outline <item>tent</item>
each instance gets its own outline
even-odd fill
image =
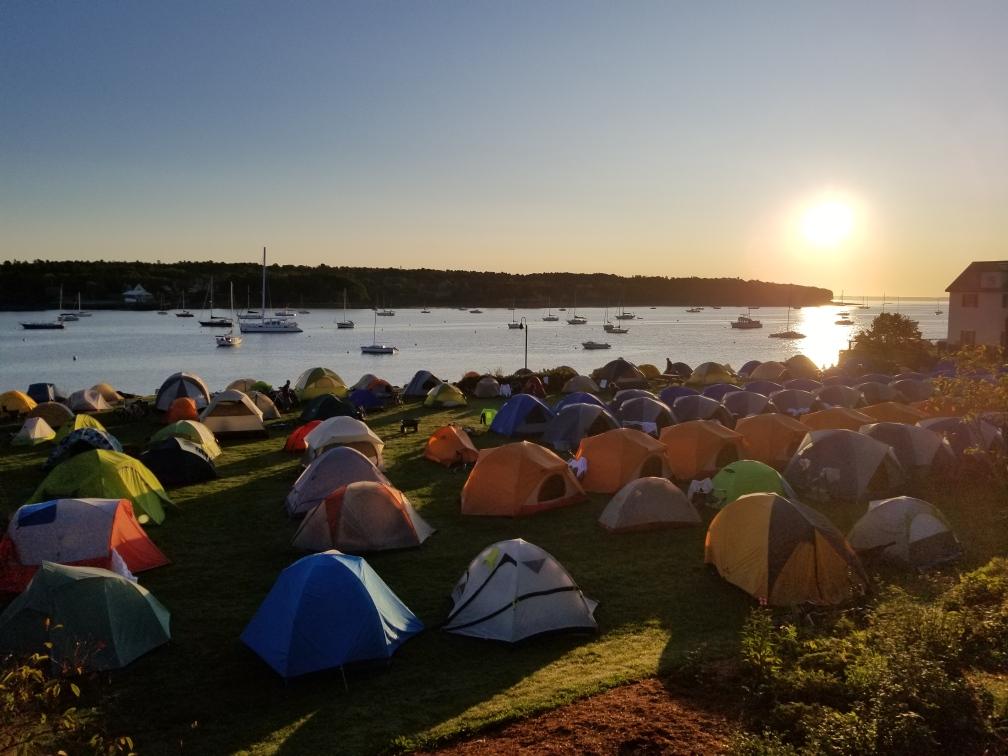
[[[424,407],[435,408],[447,408],[462,407],[467,405],[466,398],[459,388],[451,384],[443,383],[430,389],[424,402]]]
[[[11,445],[16,446],[33,446],[53,440],[56,434],[46,421],[40,417],[29,417],[24,422],[22,426],[11,440]]]
[[[739,390],[725,396],[722,403],[724,407],[736,421],[740,418],[766,413],[770,408],[769,398],[761,394],[749,391]]]
[[[620,356],[592,372],[591,377],[600,387],[603,380],[607,388],[613,384],[646,384],[646,376],[633,364]]]
[[[659,400],[646,397],[639,397],[623,402],[620,406],[618,416],[623,426],[637,429],[655,436],[664,428],[674,423],[673,417],[669,407]]]
[[[864,425],[876,421],[873,417],[862,411],[840,407],[835,407],[802,415],[800,421],[812,430],[839,429],[845,429],[857,431]]]
[[[443,382],[435,376],[430,371],[424,370],[418,370],[404,388],[402,394],[403,398],[407,400],[415,400],[425,398],[430,389]]]
[[[865,406],[860,411],[864,414],[871,417],[873,422],[896,422],[914,424],[929,417],[927,413],[908,405],[896,402],[882,402],[882,403]]]
[[[673,478],[682,481],[688,481],[710,477],[722,467],[741,458],[741,435],[712,420],[693,420],[664,429],[659,438],[666,451],[666,458]]]
[[[715,516],[708,529],[705,545],[705,562],[714,565],[723,578],[763,603],[775,606],[802,604],[831,605],[841,604],[866,592],[869,587],[869,580],[855,553],[839,531],[821,514],[810,508],[776,494],[756,493],[744,496],[727,505]]]
[[[713,399],[719,402],[723,400],[728,394],[742,390],[741,387],[727,383],[718,383],[705,387],[702,392],[702,395]]]
[[[57,443],[74,431],[84,428],[93,428],[97,430],[105,431],[104,427],[98,420],[91,416],[86,414],[78,414],[73,416],[71,420],[62,424],[57,432],[55,440]]]
[[[731,427],[734,423],[734,419],[730,412],[718,401],[709,397],[698,395],[696,396],[684,396],[675,400],[672,406],[672,412],[676,422],[680,423],[699,420],[711,420],[716,421],[727,427]]]
[[[91,672],[121,668],[148,652],[170,640],[170,614],[148,591],[129,579],[102,568],[68,566],[44,561],[28,587],[0,615],[0,651],[22,655],[35,652],[47,653],[56,668],[65,662],[72,665],[82,661]]]
[[[448,467],[460,464],[474,464],[478,458],[479,452],[472,442],[467,432],[458,426],[450,424],[437,429],[427,440],[423,455],[427,459]]]
[[[849,544],[864,558],[874,558],[916,568],[925,568],[958,559],[962,554],[962,548],[948,523],[938,509],[928,502],[915,498],[903,496],[871,503],[866,513],[857,521],[848,535]]]
[[[74,414],[66,405],[54,402],[43,402],[35,407],[29,414],[29,417],[37,417],[45,420],[53,429],[58,431],[64,424],[73,420]]]
[[[111,409],[111,405],[105,400],[101,393],[94,389],[84,389],[72,393],[68,400],[68,404],[71,410],[77,413],[84,412],[93,412]]]
[[[792,500],[797,498],[787,483],[775,469],[761,462],[747,459],[731,463],[722,468],[712,479],[712,505],[719,509],[744,495],[755,493],[767,493],[778,494]]]
[[[521,385],[520,393],[531,395],[540,399],[545,399],[546,395],[546,391],[542,381],[539,376],[532,376],[527,378]]]
[[[561,452],[568,452],[577,448],[583,438],[596,435],[620,427],[619,423],[607,409],[596,404],[576,404],[567,404],[551,419],[542,437],[542,442]]]
[[[367,389],[356,389],[349,392],[347,399],[349,403],[363,412],[370,410],[379,409],[383,408],[385,404],[385,399],[373,393]]]
[[[183,438],[173,437],[159,442],[140,455],[140,460],[158,479],[164,485],[173,487],[184,486],[217,478],[216,466],[201,446]]]
[[[159,525],[164,519],[163,505],[172,503],[157,478],[139,461],[122,453],[103,450],[94,450],[79,454],[57,466],[51,471],[29,498],[29,502],[39,502],[64,497],[130,499],[141,523],[151,520]]]
[[[868,373],[860,376],[855,380],[855,385],[868,382],[886,385],[892,382],[892,375],[881,373]]]
[[[934,394],[935,389],[931,381],[918,379],[907,378],[894,381],[889,385],[895,389],[904,400],[910,402],[915,402],[927,400]]]
[[[461,495],[461,512],[465,515],[525,516],[576,503],[586,499],[584,491],[565,462],[549,450],[528,441],[522,441],[480,451],[478,458],[463,487]]]
[[[44,383],[34,383],[29,385],[26,394],[38,404],[42,404],[48,402],[65,402],[67,398],[66,394],[58,387],[55,384],[42,382]]]
[[[642,363],[637,366],[641,373],[649,380],[660,378],[662,374],[655,365],[648,363]]]
[[[575,392],[565,395],[556,402],[553,407],[553,412],[558,413],[565,407],[574,404],[590,404],[607,409],[607,405],[600,399],[592,394],[584,392]]]
[[[329,551],[303,557],[282,572],[242,633],[240,639],[284,679],[357,662],[389,659],[400,646],[423,629],[423,625],[361,557]]]
[[[811,431],[804,439],[785,469],[785,477],[801,497],[817,501],[844,500],[860,500],[890,495],[898,490],[905,480],[904,472],[891,447],[866,435],[844,429]]]
[[[262,414],[262,420],[267,421],[280,419],[281,415],[272,399],[265,393],[257,390],[247,394],[247,395],[254,405],[259,409]]]
[[[473,395],[477,398],[494,398],[500,395],[500,385],[495,377],[487,375],[480,378],[473,389]]]
[[[610,409],[615,413],[618,413],[620,408],[624,402],[637,398],[646,398],[658,401],[658,397],[652,392],[645,389],[633,388],[620,390],[615,393],[609,405]]]
[[[293,387],[299,399],[305,401],[313,399],[321,395],[329,393],[339,396],[346,396],[347,388],[342,378],[332,370],[322,367],[316,367],[305,370],[299,377]]]
[[[969,420],[957,417],[934,417],[919,421],[917,425],[937,433],[947,439],[957,459],[964,460],[973,448],[981,452],[988,452],[996,448],[1003,448],[1004,442],[1001,432],[992,424],[980,419]]]
[[[796,389],[785,389],[771,393],[769,397],[777,411],[794,417],[806,415],[818,409],[816,397],[813,393]]]
[[[757,460],[781,471],[787,464],[810,429],[799,421],[789,416],[778,413],[771,413],[739,419],[734,430],[742,436],[742,456],[747,459]]]
[[[720,383],[738,383],[738,377],[731,368],[730,366],[712,362],[705,362],[695,368],[686,383],[696,386],[708,386]]]
[[[13,514],[0,547],[0,590],[19,593],[24,590],[40,565],[45,561],[104,568],[123,573],[127,576],[168,564],[169,560],[147,536],[134,516],[131,503],[125,499],[59,499],[40,503],[24,505]]]
[[[744,390],[762,394],[769,397],[772,394],[778,391],[784,390],[783,386],[779,383],[767,380],[756,380],[745,383]]]
[[[197,375],[183,372],[170,375],[162,384],[156,393],[155,408],[160,411],[167,411],[175,399],[185,397],[193,399],[197,407],[201,409],[207,406],[210,400],[210,392],[205,382]]]
[[[753,370],[761,364],[761,361],[757,360],[749,360],[739,368],[738,373],[741,377],[744,377],[748,380]]]
[[[644,477],[629,482],[615,494],[600,515],[599,522],[606,530],[616,533],[696,525],[700,524],[701,519],[695,508],[680,489],[665,478],[655,477]]]
[[[797,389],[814,393],[823,388],[823,384],[819,381],[811,378],[793,378],[785,381],[783,385],[785,389]]]
[[[452,633],[485,639],[516,643],[538,635],[565,630],[594,630],[598,627],[593,615],[598,603],[585,597],[566,569],[546,551],[521,539],[496,542],[482,550],[472,561],[451,592],[452,608],[442,629]]]
[[[876,404],[884,402],[898,401],[903,399],[897,390],[887,383],[869,381],[867,382],[858,383],[855,387],[863,396],[866,404]]]
[[[345,416],[361,420],[362,415],[358,408],[347,400],[332,394],[323,394],[310,400],[304,407],[299,419],[302,423],[314,420],[325,420],[332,417]]]
[[[787,368],[782,363],[775,361],[766,361],[754,368],[749,374],[750,381],[767,381],[779,383],[786,379]]]
[[[552,410],[539,399],[527,394],[520,394],[512,397],[499,409],[490,426],[490,431],[509,437],[531,436],[543,433],[554,414]]]
[[[180,397],[172,401],[168,409],[163,416],[162,421],[167,424],[172,424],[183,421],[199,421],[199,411],[194,399],[187,397]]]
[[[864,398],[860,391],[854,388],[843,385],[826,385],[816,392],[816,398],[820,406],[827,408],[832,407],[845,407],[851,409],[859,408],[864,405]]]
[[[211,459],[215,459],[221,455],[222,451],[210,429],[197,420],[183,420],[164,427],[152,435],[148,443],[152,445],[172,437],[179,437],[200,445]]]
[[[33,399],[23,392],[15,390],[0,393],[0,413],[7,413],[19,416],[26,415],[36,408],[37,404]]]
[[[583,459],[588,465],[582,481],[585,490],[594,493],[614,493],[630,481],[642,477],[668,477],[669,469],[665,459],[665,448],[661,442],[638,430],[627,428],[620,428],[583,439],[575,455],[576,459]]]
[[[311,431],[321,423],[321,420],[313,420],[299,426],[288,436],[284,446],[284,451],[291,453],[301,453],[307,451],[307,445],[305,438]]]
[[[284,506],[288,516],[294,517],[303,515],[314,508],[337,489],[358,481],[369,481],[388,484],[388,480],[372,461],[355,449],[347,446],[334,446],[322,452],[298,477],[285,499]]]
[[[259,390],[267,385],[265,382],[250,378],[239,378],[230,382],[226,387],[227,390],[237,390],[250,395],[252,391]]]
[[[898,422],[879,422],[861,427],[860,432],[876,440],[891,446],[904,471],[910,476],[918,478],[934,473],[943,474],[953,471],[956,465],[956,456],[949,442],[940,434],[919,426]]]
[[[685,396],[696,396],[700,393],[694,389],[684,386],[673,385],[665,388],[660,391],[658,395],[659,399],[671,407],[678,398]]]
[[[60,440],[52,450],[43,466],[43,470],[49,470],[78,454],[97,449],[102,449],[120,453],[124,450],[117,438],[106,431],[92,428],[82,428],[70,433]]]
[[[123,396],[114,388],[108,383],[102,382],[91,387],[92,390],[98,392],[107,403],[111,405],[120,404],[123,400]]]
[[[663,375],[672,376],[684,380],[688,379],[691,375],[693,371],[692,367],[686,363],[682,362],[673,362],[666,357],[666,367]]]
[[[292,541],[293,547],[311,551],[324,551],[335,548],[343,552],[358,553],[407,548],[421,545],[435,530],[419,515],[402,492],[388,484],[362,480],[337,489],[305,516]]]
[[[369,390],[380,381],[387,384],[387,382],[385,382],[376,375],[372,373],[365,373],[356,383],[348,387],[349,390]]]
[[[854,383],[854,379],[844,370],[835,367],[826,369],[823,375],[822,382],[824,386],[834,386],[838,385],[852,387]]]
[[[258,434],[267,435],[262,412],[245,393],[233,390],[226,390],[213,396],[210,403],[201,414],[200,420],[214,435],[249,434]]]
[[[384,465],[382,454],[384,443],[363,421],[343,416],[336,416],[325,420],[305,436],[306,449],[305,458],[309,462],[331,447],[338,446],[347,446],[358,450],[374,463],[379,469],[383,469]]]
[[[570,394],[578,392],[582,392],[592,394],[598,393],[601,389],[591,377],[582,375],[576,375],[565,382],[561,390],[565,394]]]
[[[796,354],[786,360],[784,364],[791,378],[805,378],[817,380],[821,379],[821,371],[807,356],[800,354]]]

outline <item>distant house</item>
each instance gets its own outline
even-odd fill
[[[125,304],[145,304],[153,301],[153,295],[149,292],[141,285],[137,284],[136,286],[123,292],[123,300]]]
[[[953,344],[970,345],[979,344],[1001,346],[1008,346],[1008,261],[978,261],[970,264],[945,290],[950,293],[948,327],[948,343]]]

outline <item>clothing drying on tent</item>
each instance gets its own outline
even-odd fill
[[[905,474],[891,447],[866,435],[843,429],[810,431],[785,469],[785,477],[801,497],[817,501],[844,500],[862,500],[893,495],[905,481]]]
[[[149,447],[139,458],[163,485],[175,487],[189,485],[217,478],[217,471],[214,463],[201,446],[182,438],[174,437],[159,442]]]
[[[870,405],[885,402],[892,402],[902,400],[902,397],[896,389],[886,383],[878,382],[864,382],[856,385],[855,387],[863,396],[866,404]]]
[[[608,410],[597,404],[568,404],[558,411],[550,421],[542,437],[542,442],[561,452],[568,452],[577,448],[585,437],[592,436],[620,427],[619,423]]]
[[[167,411],[175,399],[187,397],[193,399],[198,409],[206,407],[210,400],[210,392],[205,382],[198,375],[183,372],[170,375],[163,383],[156,393],[155,408],[160,411]]]
[[[584,459],[588,466],[581,482],[586,491],[596,493],[615,493],[630,481],[642,477],[667,477],[670,472],[665,458],[665,448],[662,443],[643,432],[628,428],[620,428],[583,439],[575,455],[575,459]]]
[[[744,496],[727,505],[715,516],[708,529],[705,545],[705,562],[714,565],[723,578],[763,603],[775,606],[785,606],[801,604],[839,605],[868,591],[869,581],[855,553],[843,536],[823,515],[808,507],[775,494],[756,493]]]
[[[661,433],[659,440],[665,449],[668,466],[672,477],[681,481],[688,481],[710,477],[722,467],[739,459],[742,435],[712,420],[693,420],[667,428]]]
[[[286,497],[284,507],[290,517],[302,516],[314,508],[337,489],[358,481],[369,481],[388,484],[388,480],[372,461],[355,449],[347,446],[336,446],[327,449],[314,459],[296,480]]]
[[[40,417],[29,417],[24,422],[22,426],[16,434],[11,438],[11,445],[16,446],[33,446],[53,440],[57,434],[44,419]]]
[[[732,416],[735,422],[739,419],[768,412],[770,408],[770,402],[768,397],[758,393],[744,390],[737,390],[726,395],[722,402],[723,406]]]
[[[739,386],[727,383],[718,383],[704,387],[702,395],[720,402],[728,395],[742,390]]]
[[[361,421],[362,415],[358,408],[349,401],[332,394],[323,394],[312,399],[305,405],[299,418],[299,422],[308,422],[314,420],[326,420],[332,417],[347,416]]]
[[[113,572],[101,568],[68,566],[44,561],[25,591],[15,598],[0,616],[0,651],[21,656],[31,653],[47,653],[56,669],[65,662],[71,665],[82,662],[91,672],[122,668],[136,659],[170,640],[170,613],[149,592],[136,583]]]
[[[500,395],[500,383],[492,376],[487,375],[479,378],[473,389],[473,396],[477,398],[494,398]]]
[[[796,354],[786,360],[784,364],[791,378],[807,378],[817,380],[821,379],[821,372],[817,366],[806,356],[801,354]]]
[[[68,404],[71,410],[76,413],[101,411],[111,409],[111,405],[107,402],[99,392],[94,389],[84,389],[72,393],[68,400]]]
[[[769,413],[740,419],[736,424],[735,431],[742,436],[742,457],[761,462],[779,470],[783,469],[790,460],[810,429],[799,421],[789,416],[778,413]]]
[[[720,383],[738,383],[738,377],[731,368],[730,366],[712,362],[705,362],[696,367],[686,382],[691,385],[696,386],[708,386]]]
[[[717,510],[743,496],[753,493],[765,493],[778,494],[792,500],[796,499],[794,492],[777,470],[761,462],[745,459],[725,465],[712,479],[711,503]]]
[[[166,557],[147,536],[134,516],[131,503],[125,499],[58,499],[50,501],[22,506],[12,516],[0,548],[0,590],[19,593],[24,590],[40,565],[45,561],[109,569],[126,577],[170,563]]]
[[[281,415],[272,399],[265,393],[256,390],[246,394],[252,403],[260,410],[264,421],[268,421],[280,419]]]
[[[860,432],[874,439],[890,446],[907,475],[918,479],[931,474],[947,474],[954,471],[957,463],[956,456],[949,442],[940,434],[922,427],[896,422],[879,422],[862,427]]]
[[[344,416],[337,416],[325,420],[305,436],[306,447],[305,458],[309,463],[330,447],[345,446],[358,450],[374,463],[380,470],[384,468],[383,455],[384,443],[363,421]]]
[[[74,414],[66,405],[54,402],[43,402],[35,407],[29,414],[29,417],[35,417],[43,419],[55,430],[59,431],[63,425],[73,420]]]
[[[184,421],[199,421],[199,410],[195,400],[189,397],[179,397],[172,401],[162,420],[167,424],[172,424]]]
[[[43,466],[43,470],[49,471],[57,465],[78,454],[97,449],[102,449],[115,452],[122,452],[123,448],[118,440],[107,431],[90,428],[81,428],[68,434],[56,444]]]
[[[423,629],[423,625],[361,557],[329,551],[302,558],[283,571],[242,633],[240,639],[282,677],[288,678],[358,662],[389,659],[400,646]]]
[[[321,367],[315,367],[304,371],[298,378],[293,387],[300,401],[307,401],[325,394],[333,394],[341,397],[347,394],[348,390],[342,378],[334,371]]]
[[[323,551],[336,548],[343,552],[360,553],[420,546],[435,530],[418,514],[402,492],[388,484],[362,480],[337,489],[305,516],[292,541],[293,547],[311,551]]]
[[[877,404],[869,405],[861,408],[860,412],[872,418],[872,422],[893,422],[913,424],[928,418],[927,413],[908,405],[896,402],[885,402]]]
[[[565,462],[549,450],[530,442],[522,441],[480,451],[478,459],[464,484],[461,495],[461,513],[465,515],[523,516],[580,502],[586,498],[584,491]]]
[[[179,437],[201,446],[203,450],[211,459],[215,459],[221,455],[222,451],[210,429],[197,420],[184,420],[165,426],[151,436],[148,444],[153,445],[172,437]]]
[[[836,407],[828,409],[821,410],[802,415],[800,421],[812,430],[843,429],[858,431],[863,425],[875,422],[876,419],[862,411],[843,407]]]
[[[794,389],[784,389],[771,393],[769,397],[776,411],[795,417],[804,416],[819,409],[815,393]]]
[[[452,609],[442,629],[448,632],[484,639],[515,643],[546,633],[568,630],[597,630],[597,624],[593,616],[598,603],[585,597],[569,573],[546,551],[521,539],[497,542],[482,550],[472,561],[451,592]]]
[[[19,416],[26,415],[36,408],[37,402],[23,392],[15,390],[0,393],[0,413],[5,413]]]
[[[102,424],[98,420],[87,414],[79,414],[73,416],[72,420],[62,424],[57,432],[55,440],[57,443],[61,441],[68,435],[74,431],[85,428],[92,428],[102,431],[106,430]]]
[[[666,479],[658,477],[646,477],[630,481],[614,495],[599,517],[599,522],[606,530],[617,533],[697,525],[702,521],[699,515],[680,488]]]
[[[256,434],[267,435],[262,412],[243,392],[227,390],[213,396],[209,404],[201,415],[200,421],[217,436],[237,434]]]
[[[573,404],[588,404],[608,409],[607,405],[600,399],[593,394],[581,392],[576,392],[565,395],[556,402],[553,407],[553,411],[558,414],[564,408]]]
[[[591,377],[597,385],[602,386],[602,381],[606,381],[604,386],[609,387],[614,384],[628,386],[646,384],[646,378],[640,370],[632,363],[620,357],[607,363],[602,367],[592,372]]]
[[[749,373],[749,377],[750,381],[764,381],[780,383],[787,379],[787,369],[782,363],[775,361],[767,361],[761,363]]]
[[[675,400],[672,406],[672,413],[677,423],[701,420],[709,420],[716,421],[726,427],[731,427],[734,423],[734,419],[729,411],[718,401],[712,398],[700,395],[693,396],[683,396]]]
[[[671,412],[667,405],[655,398],[637,397],[626,401],[620,404],[618,416],[623,427],[633,428],[655,436],[664,428],[673,424],[674,420]]]
[[[430,389],[443,382],[435,376],[430,371],[424,370],[418,370],[410,381],[404,388],[402,394],[403,398],[407,400],[417,400],[425,398]]]
[[[950,526],[938,509],[926,501],[905,496],[870,503],[868,510],[854,525],[848,536],[849,544],[864,558],[874,558],[916,568],[926,568],[961,558],[962,549]]]
[[[820,406],[825,408],[836,407],[844,407],[854,409],[864,406],[864,398],[860,391],[852,387],[841,385],[827,385],[816,392],[816,398]]]
[[[287,438],[284,447],[284,451],[290,453],[301,453],[306,451],[307,445],[305,438],[307,434],[321,423],[321,420],[312,420],[297,427]]]
[[[539,399],[527,394],[518,394],[509,399],[498,411],[490,426],[490,431],[509,437],[518,437],[539,435],[543,433],[554,414],[552,410]]]
[[[466,431],[456,425],[448,425],[435,430],[427,440],[423,455],[427,459],[447,467],[463,464],[474,464],[478,458],[479,452],[474,445]]]
[[[463,407],[467,405],[467,401],[464,395],[459,388],[451,384],[443,383],[430,389],[424,402],[424,407],[437,408],[446,408]]]
[[[66,401],[67,395],[59,388],[54,383],[31,383],[26,392],[29,397],[38,404],[50,402],[54,402],[58,403]]]
[[[132,502],[134,511],[142,523],[149,520],[160,525],[164,519],[163,505],[172,503],[158,480],[140,461],[121,453],[103,450],[94,450],[81,453],[58,465],[51,471],[29,498],[29,503],[41,502],[62,497],[128,499]]]
[[[591,394],[599,393],[601,389],[591,377],[582,375],[575,375],[566,381],[562,387],[561,393],[566,394],[571,394],[581,392]]]

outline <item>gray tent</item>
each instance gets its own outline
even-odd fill
[[[867,405],[891,401],[901,401],[904,399],[897,390],[891,385],[886,383],[871,381],[856,384],[855,388],[862,394]]]
[[[890,446],[907,474],[914,477],[920,477],[932,473],[947,473],[954,469],[956,462],[955,454],[950,444],[939,434],[925,428],[897,422],[880,422],[861,427],[861,433]]]
[[[355,449],[347,446],[336,446],[328,449],[312,461],[295,482],[285,500],[285,508],[289,516],[301,516],[310,511],[336,490],[341,487],[357,481],[389,482],[370,459]]]
[[[725,395],[722,401],[723,407],[737,419],[768,412],[770,403],[769,398],[759,393],[742,390],[731,392]]]
[[[893,381],[890,386],[898,391],[901,396],[908,402],[915,402],[927,400],[934,394],[934,387],[931,381],[927,380],[907,379]]]
[[[577,449],[583,438],[599,434],[619,427],[619,423],[607,409],[596,405],[584,403],[566,405],[550,420],[542,438],[543,443],[551,446],[558,451],[571,451]]]
[[[883,560],[918,568],[927,567],[957,559],[963,554],[960,544],[940,511],[928,502],[915,498],[902,496],[872,503],[867,511],[854,526],[847,537],[850,544],[862,557],[876,557]]]
[[[818,410],[820,406],[817,402],[816,395],[808,391],[797,389],[786,389],[770,393],[770,399],[777,411],[795,417]]]
[[[167,411],[175,399],[188,397],[194,400],[198,409],[206,408],[210,400],[210,392],[205,382],[197,375],[184,372],[180,372],[169,376],[157,391],[155,403],[156,410]]]
[[[984,452],[989,452],[996,448],[1003,448],[1004,442],[1002,435],[996,426],[981,419],[969,420],[958,417],[938,417],[919,421],[917,425],[939,434],[946,438],[956,456],[961,460],[965,459],[971,449],[977,449]]]
[[[785,477],[801,497],[817,501],[844,500],[861,500],[891,495],[902,485],[905,479],[904,471],[890,446],[860,433],[843,428],[809,432],[785,469]]]
[[[677,486],[665,478],[645,477],[630,481],[614,495],[599,517],[599,523],[610,532],[625,532],[697,525],[701,524],[701,519],[695,508]]]
[[[639,398],[647,398],[660,401],[659,397],[651,391],[644,389],[624,389],[617,392],[610,403],[610,408],[614,413],[618,413],[622,404],[632,399]]]
[[[413,377],[403,390],[402,395],[404,399],[416,399],[420,400],[425,399],[429,390],[443,382],[433,375],[430,371],[424,370],[418,370]]]
[[[674,424],[673,416],[668,406],[659,400],[647,397],[637,397],[621,403],[618,413],[618,417],[623,426],[637,429],[655,436],[664,428]]]
[[[729,428],[734,427],[734,419],[721,403],[711,398],[700,395],[693,396],[682,396],[676,399],[672,406],[673,417],[677,423],[699,420],[714,420]]]
[[[500,392],[500,384],[493,376],[487,375],[480,378],[473,389],[473,395],[477,398],[493,398],[499,396]]]
[[[855,409],[865,405],[864,398],[860,391],[854,388],[838,384],[825,386],[816,393],[816,397],[819,403],[823,408],[842,407],[849,409]]]

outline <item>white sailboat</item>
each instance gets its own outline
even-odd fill
[[[220,316],[215,316],[213,312],[213,293],[214,289],[213,284],[213,276],[210,277],[209,300],[209,318],[204,320],[202,318],[199,322],[201,327],[214,327],[231,328],[233,324],[232,318]]]
[[[790,329],[790,315],[791,307],[789,304],[787,314],[787,323],[785,331],[770,334],[768,337],[782,339],[801,339],[806,337],[806,335]]]
[[[227,334],[219,335],[215,337],[216,341],[218,347],[237,347],[241,345],[242,341],[242,337],[233,331],[233,322]],[[234,312],[233,295],[233,282],[231,282],[230,291],[230,301],[232,313]]]
[[[181,294],[181,310],[175,313],[176,317],[185,318],[190,318],[194,317],[193,313],[189,312],[185,307],[185,294],[184,289]]]
[[[266,277],[267,273],[266,262],[266,249],[264,246],[263,251],[261,301],[261,310],[257,319],[240,319],[240,333],[301,333],[302,331],[295,320],[291,319],[275,317],[266,317]]]
[[[559,316],[553,314],[550,304],[550,301],[548,297],[547,304],[547,315],[543,316],[542,320],[546,322],[559,322]]]
[[[343,289],[343,305],[344,317],[342,321],[337,321],[337,329],[355,329],[355,323],[347,317],[347,295],[346,288]]]
[[[511,308],[509,308],[512,312],[512,320],[507,324],[509,329],[521,329],[521,325],[520,321],[516,320],[515,315],[515,311],[514,300]]]
[[[76,320],[80,318],[93,316],[91,312],[83,311],[81,305],[81,293],[78,291],[77,300],[77,310],[65,313],[60,313],[66,320]],[[73,316],[75,317],[68,317]]]
[[[57,319],[61,322],[75,322],[79,320],[78,316],[71,312],[62,312],[63,291],[63,287],[61,283],[59,297],[59,308],[60,312]]]
[[[394,346],[385,344],[379,344],[376,337],[377,317],[380,314],[376,309],[374,317],[373,340],[372,344],[368,345],[362,345],[361,350],[362,354],[370,354],[379,355],[394,354],[398,352],[398,348]]]

